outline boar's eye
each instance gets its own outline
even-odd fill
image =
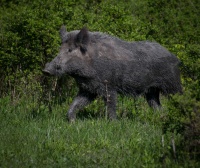
[[[68,49],[68,52],[72,52],[72,49]]]

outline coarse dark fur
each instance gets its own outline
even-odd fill
[[[62,26],[60,32],[62,43],[59,54],[49,63],[47,63],[43,71],[45,74],[52,75],[61,76],[65,74],[71,75],[76,81],[79,87],[79,92],[71,105],[67,114],[70,121],[75,120],[76,116],[75,112],[88,104],[98,96],[103,97],[107,106],[109,117],[111,119],[116,119],[116,105],[117,93],[134,96],[143,94],[148,102],[149,106],[155,109],[161,106],[159,98],[159,94],[161,93],[165,95],[174,94],[182,91],[178,66],[179,62],[178,58],[156,42],[143,41],[135,42],[127,42],[115,37],[110,36],[99,32],[91,32],[84,28],[79,31],[75,31],[67,32],[64,26]]]

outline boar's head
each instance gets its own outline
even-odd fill
[[[93,74],[93,70],[90,65],[90,57],[88,53],[88,47],[90,39],[89,38],[89,31],[85,28],[83,28],[79,31],[77,31],[67,32],[65,26],[62,26],[60,30],[60,35],[62,43],[60,49],[59,53],[51,62],[46,64],[43,73],[47,75],[53,75],[60,76],[64,74],[67,74],[77,76],[75,75],[81,76],[85,76],[83,75],[90,76],[92,72]]]

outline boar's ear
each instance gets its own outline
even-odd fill
[[[87,29],[87,28],[84,27],[84,29],[83,27],[77,35],[75,41],[77,46],[79,46],[82,52],[85,53],[87,50],[87,46],[89,42],[89,33]]]
[[[67,37],[67,34],[66,27],[63,25],[60,30],[60,36],[63,43],[66,39]]]

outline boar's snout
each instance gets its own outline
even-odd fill
[[[46,63],[45,68],[42,70],[43,74],[48,76],[51,75],[50,70],[49,72],[48,68],[50,64],[51,63]]]
[[[61,65],[59,65],[52,63],[47,63],[45,66],[45,67],[42,71],[44,75],[51,76],[53,75],[58,76],[61,74],[62,74],[63,71],[62,70]]]

